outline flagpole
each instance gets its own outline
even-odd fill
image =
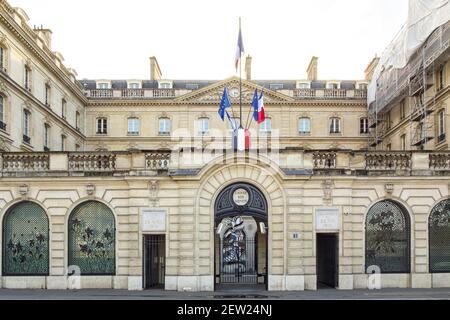
[[[240,105],[240,129],[243,129],[242,124],[242,55],[239,61],[240,65],[239,69],[240,69]],[[241,36],[241,17],[239,17],[239,33]]]

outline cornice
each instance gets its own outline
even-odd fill
[[[52,72],[70,89],[72,93],[78,97],[83,103],[87,104],[87,99],[84,94],[82,90],[75,85],[61,69],[56,66],[52,60],[48,58],[49,53],[46,53],[43,49],[39,48],[35,42],[29,34],[23,30],[22,26],[19,26],[16,21],[14,21],[12,17],[7,14],[5,15],[0,9],[0,22],[4,24],[20,41]]]

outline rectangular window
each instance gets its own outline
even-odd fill
[[[360,134],[365,134],[369,133],[368,120],[368,118],[361,118],[360,121]]]
[[[25,70],[24,85],[26,90],[31,91],[31,71],[29,67],[27,66],[25,66]]]
[[[310,134],[311,130],[311,126],[310,119],[308,118],[300,118],[299,121],[299,133],[303,135]]]
[[[446,139],[445,120],[445,110],[441,110],[438,115],[438,142],[441,142],[445,140]]]
[[[5,118],[4,113],[4,100],[3,96],[0,96],[0,130],[6,130]]]
[[[444,67],[441,67],[439,70],[438,75],[439,79],[438,80],[438,90],[442,90],[445,86],[444,69]]]
[[[101,82],[97,83],[97,89],[109,89],[109,83],[104,82]]]
[[[282,85],[284,84],[270,84],[269,87],[271,90],[282,90],[284,86]]]
[[[51,91],[50,85],[46,84],[45,87],[45,104],[46,106],[50,106],[50,89]]]
[[[23,140],[24,142],[29,144],[31,143],[30,132],[30,125],[31,115],[29,111],[28,110],[24,110],[23,113]]]
[[[391,151],[391,144],[389,144],[391,143],[387,144],[386,149],[387,151]]]
[[[140,126],[140,122],[138,118],[128,118],[128,134],[131,135],[137,135],[139,134]]]
[[[3,47],[0,47],[0,70],[4,71],[5,70],[4,65],[5,65],[4,56],[5,51]]]
[[[97,121],[97,134],[107,134],[107,119],[105,118],[98,118]]]
[[[402,135],[400,138],[401,142],[400,140],[401,144],[401,150],[404,150],[402,151],[406,150],[406,135]]]
[[[405,99],[403,99],[400,103],[400,118],[401,120],[405,119],[406,113],[405,107],[406,103],[405,104]]]
[[[332,118],[330,124],[330,133],[334,134],[341,133],[340,118]]]
[[[362,83],[358,85],[359,89],[362,90],[367,90],[367,87],[368,85],[364,83]]]
[[[132,83],[128,83],[128,89],[140,89],[140,83],[134,82]]]
[[[169,118],[160,118],[159,121],[159,134],[164,135],[166,135],[170,134],[171,130],[171,123]]]
[[[172,83],[170,82],[160,82],[159,85],[159,89],[172,89]]]
[[[186,89],[191,90],[197,90],[199,87],[199,85],[197,84],[186,84]]]
[[[61,151],[65,151],[66,149],[66,137],[65,135],[61,135]]]
[[[61,107],[62,109],[61,114],[63,119],[66,119],[67,107],[67,103],[65,99],[62,99],[62,107]]]
[[[339,84],[337,83],[327,83],[326,87],[328,88],[326,89],[339,89]]]
[[[209,129],[209,119],[207,118],[201,118],[198,120],[198,124],[199,132],[200,134],[204,134],[208,133]]]
[[[75,126],[76,130],[80,131],[80,124],[79,126],[80,118],[80,114],[77,110],[75,120]]]
[[[298,83],[297,85],[297,89],[310,89],[310,83]]]
[[[271,120],[270,118],[266,118],[265,121],[260,124],[260,132],[270,133],[271,131]]]
[[[47,124],[45,124],[44,127],[44,151],[49,151],[50,149],[50,126]]]

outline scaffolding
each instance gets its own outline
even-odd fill
[[[405,115],[409,121],[410,141],[411,149],[426,150],[427,143],[433,139],[435,134],[433,114],[436,109],[436,96],[438,89],[436,73],[449,58],[450,54],[450,21],[435,30],[421,47],[414,53],[405,67],[401,69],[390,68],[382,71],[377,81],[375,99],[369,106],[369,124],[370,130],[369,149],[381,149],[391,127],[389,114],[392,108],[403,100],[410,102],[409,115]]]

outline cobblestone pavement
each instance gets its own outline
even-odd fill
[[[281,300],[450,300],[450,288],[446,289],[396,289],[370,290],[356,290],[346,291],[331,289],[324,289],[316,291],[288,292],[281,292],[254,290],[229,290],[210,292],[178,292],[158,290],[138,291],[116,290],[36,290],[20,290],[0,289],[0,300],[120,300],[124,299],[129,300],[212,300],[229,299],[236,300],[245,299],[262,300],[266,299]]]

